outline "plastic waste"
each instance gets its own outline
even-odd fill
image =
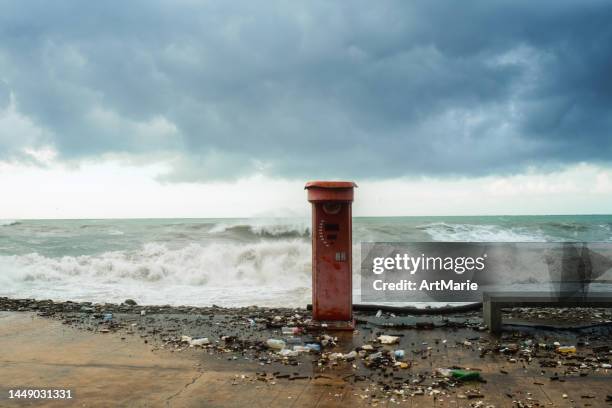
[[[337,337],[332,337],[328,335],[325,334],[321,336],[321,340],[320,342],[323,347],[325,347],[329,345],[335,345],[336,341],[337,341]]]
[[[560,346],[555,350],[559,353],[564,354],[572,354],[576,353],[576,347],[574,346]]]
[[[299,353],[301,352],[305,352],[307,353],[311,351],[311,348],[307,347],[308,346],[295,345],[293,348],[293,350]]]
[[[282,334],[285,335],[295,335],[300,333],[301,331],[299,327],[282,327],[281,330]]]
[[[267,347],[271,349],[280,350],[284,349],[286,345],[286,344],[283,340],[273,339],[268,339],[266,342]]]
[[[190,345],[193,346],[201,346],[209,344],[210,342],[208,338],[192,338],[190,342]]]
[[[106,321],[111,321],[113,318],[113,314],[111,313],[106,313],[105,315],[104,313],[103,320]]]
[[[382,353],[381,352],[377,352],[377,353],[370,354],[367,358],[367,360],[374,361],[372,360],[376,360],[382,357]]]
[[[454,378],[458,380],[463,381],[480,380],[481,378],[480,373],[477,371],[466,370],[454,369],[438,368],[436,372],[444,377],[450,378]]]
[[[302,341],[301,337],[290,336],[286,338],[285,341],[288,344],[298,344],[302,343]]]
[[[333,361],[334,360],[341,359],[345,356],[341,353],[337,352],[335,353],[331,353],[328,355],[328,359]]]
[[[286,357],[294,357],[298,355],[299,354],[298,351],[287,349],[282,349],[278,352],[281,356]]]
[[[394,353],[395,358],[400,360],[404,358],[405,354],[405,351],[403,350],[395,350]]]
[[[378,337],[378,340],[383,344],[394,344],[399,342],[399,337],[395,336],[386,335],[382,335]]]
[[[451,369],[443,368],[439,368],[435,371],[440,375],[448,378],[452,376],[452,371]]]
[[[309,343],[311,344],[306,344],[305,347],[313,351],[319,352],[321,351],[321,347],[319,344],[313,343]]]
[[[382,310],[378,310],[376,314],[376,317],[379,318],[381,317],[383,313]]]

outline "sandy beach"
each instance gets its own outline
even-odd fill
[[[310,332],[301,324],[308,320],[309,312],[304,309],[269,309],[253,307],[236,309],[96,304],[2,299],[0,319],[0,362],[1,406],[39,406],[238,407],[247,405],[267,407],[388,406],[431,407],[506,407],[511,406],[600,407],[611,406],[612,372],[610,368],[610,312],[605,310],[511,310],[505,320],[514,324],[500,337],[494,337],[483,330],[479,311],[447,316],[395,316],[358,313],[356,332]],[[72,400],[8,400],[8,390],[23,389],[71,389]],[[265,341],[271,338],[297,344],[315,343],[321,346],[321,351],[284,356],[266,346]],[[438,368],[467,369],[478,372],[479,381],[460,381],[440,375]],[[562,354],[555,350],[554,342],[576,346],[576,353]],[[183,336],[208,338],[206,344],[190,346]],[[378,340],[381,335],[397,336],[397,344],[385,345]],[[299,327],[300,333],[294,336],[282,335],[281,327]],[[405,351],[404,358],[394,357],[394,350]],[[580,319],[583,329],[567,329],[576,325]],[[552,319],[557,327],[544,328]]]

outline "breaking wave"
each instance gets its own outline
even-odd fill
[[[3,276],[19,281],[71,281],[76,283],[83,278],[115,283],[125,280],[144,282],[160,282],[168,284],[207,285],[223,286],[237,284],[256,285],[275,283],[285,286],[293,286],[306,285],[310,278],[310,248],[308,244],[300,241],[286,241],[284,242],[263,242],[247,244],[213,244],[206,246],[191,244],[179,249],[170,249],[162,244],[145,244],[143,248],[137,251],[116,251],[103,253],[99,255],[67,256],[59,258],[46,257],[35,253],[17,256],[0,256],[0,269],[4,272]]]
[[[18,225],[19,223],[19,221],[13,220],[0,220],[0,227],[10,226],[14,225]]]
[[[268,223],[262,221],[248,224],[217,224],[208,232],[213,233],[226,233],[235,234],[242,238],[246,239],[255,237],[270,238],[302,238],[310,236],[310,228],[309,224],[305,222],[285,223],[278,222]]]
[[[547,241],[546,236],[538,231],[532,231],[519,227],[505,227],[497,225],[463,224],[453,224],[440,222],[423,225],[416,227],[423,230],[429,234],[433,241],[455,241],[478,242],[536,242]]]
[[[299,240],[288,241],[272,241],[244,244],[214,244],[203,246],[193,243],[179,249],[170,249],[162,244],[150,243],[135,251],[113,251],[96,255],[66,256],[58,258],[48,257],[35,253],[24,255],[0,256],[0,296],[20,296],[49,297],[61,299],[84,299],[98,301],[120,301],[127,296],[152,304],[178,304],[209,305],[213,303],[232,305],[249,304],[276,305],[305,304],[311,281],[310,267],[311,263],[309,243]]]

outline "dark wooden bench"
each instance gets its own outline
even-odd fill
[[[569,293],[533,292],[483,292],[483,318],[484,322],[492,333],[499,333],[502,329],[502,308],[525,307],[556,307],[560,308],[579,307],[589,307],[612,308],[612,292]]]

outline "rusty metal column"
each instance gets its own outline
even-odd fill
[[[331,329],[353,329],[352,306],[352,217],[351,208],[356,184],[352,182],[330,181],[313,181],[306,184],[305,188],[308,192],[308,200],[312,205],[312,295],[313,319]]]

